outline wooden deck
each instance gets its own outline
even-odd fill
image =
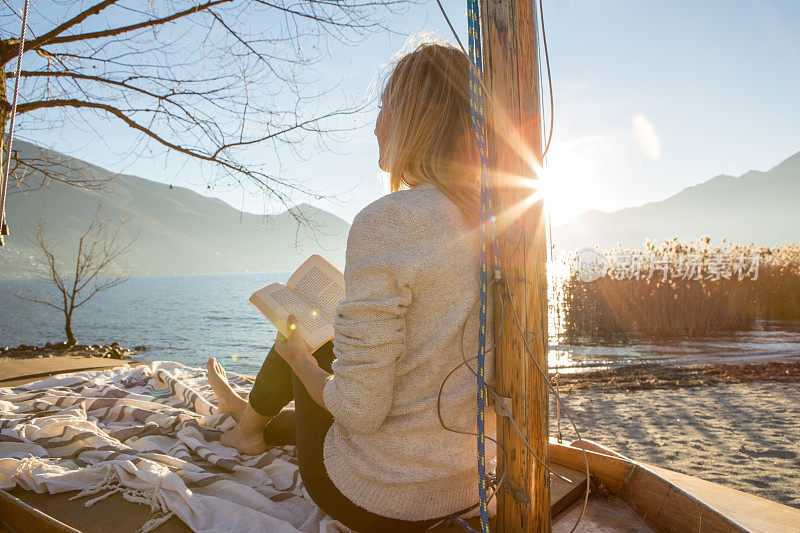
[[[11,387],[46,378],[60,373],[94,370],[103,370],[129,364],[133,366],[143,364],[142,362],[126,360],[92,357],[68,356],[54,356],[52,357],[0,357],[0,387]]]
[[[104,533],[110,531],[117,533],[135,533],[150,517],[149,510],[143,506],[126,501],[117,493],[87,508],[83,507],[83,500],[69,501],[78,491],[59,494],[41,494],[16,488],[9,491],[0,491],[0,533],[4,533],[2,522],[8,523],[7,531]],[[568,484],[561,480],[553,487],[554,515],[569,507],[570,512],[564,513],[564,519],[556,519],[555,531],[560,531],[559,524],[570,525],[563,531],[569,531],[575,519],[582,503],[584,474],[557,465],[555,469],[560,475],[575,477],[575,483]],[[613,515],[619,517],[620,523],[639,523],[639,529],[625,531],[653,531],[620,500],[597,499],[593,498],[583,522],[605,523],[610,509],[615,509]],[[181,533],[191,531],[179,518],[173,517],[155,531],[159,533]],[[437,527],[430,531],[444,533],[463,533],[463,529],[457,525]],[[479,518],[468,520],[474,529],[480,529]],[[494,518],[489,525],[494,531]]]

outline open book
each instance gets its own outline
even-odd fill
[[[333,324],[334,310],[339,300],[345,296],[344,275],[320,255],[314,254],[307,259],[292,275],[285,285],[278,283],[271,284],[253,293],[249,300],[283,335],[288,336],[288,316],[293,313],[297,318],[297,333],[309,346],[312,352],[333,338]]]

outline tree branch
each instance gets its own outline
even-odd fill
[[[25,50],[33,50],[54,40],[59,35],[70,28],[79,24],[91,16],[99,13],[110,5],[114,4],[119,0],[105,0],[81,13],[50,31],[37,38],[25,42]]]
[[[136,24],[100,31],[53,38],[44,43],[38,44],[34,44],[31,48],[37,48],[44,44],[59,44],[100,38],[114,36],[144,28],[161,25],[198,12],[207,10],[212,7],[220,4],[232,2],[234,0],[216,0],[173,14],[167,17],[145,21]],[[27,42],[25,48],[30,49]],[[32,42],[36,43],[37,39]]]
[[[273,192],[278,192],[259,177],[260,176],[272,182],[274,179],[262,173],[256,172],[218,157],[220,153],[234,146],[249,145],[275,138],[297,129],[308,129],[308,126],[321,120],[334,116],[353,114],[356,110],[335,111],[322,116],[299,123],[282,130],[251,141],[232,143],[222,146],[216,150],[214,154],[205,154],[173,143],[165,139],[128,117],[122,110],[107,104],[83,101],[75,99],[55,99],[26,103],[18,106],[18,113],[23,114],[39,109],[67,107],[101,109],[115,116],[132,128],[141,132],[167,147],[198,159],[217,163],[224,167],[253,179]],[[283,185],[290,188],[297,188],[284,183]]]

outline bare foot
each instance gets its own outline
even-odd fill
[[[248,434],[243,431],[239,425],[237,428],[227,431],[220,436],[220,442],[225,445],[233,447],[237,449],[241,452],[248,455],[259,455],[265,452],[267,448],[263,436],[263,432]]]
[[[216,359],[212,357],[207,362],[208,381],[218,400],[218,411],[230,415],[238,422],[247,406],[247,401],[240,397],[231,387],[227,379],[225,370]]]

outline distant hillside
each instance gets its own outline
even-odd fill
[[[316,222],[316,243],[310,230],[300,227],[289,212],[267,217],[240,212],[219,199],[207,198],[186,188],[176,187],[130,175],[117,175],[101,190],[86,190],[54,181],[46,188],[24,193],[12,189],[7,202],[7,215],[12,235],[6,239],[7,246],[0,248],[0,279],[29,277],[32,248],[21,232],[32,236],[44,203],[51,234],[61,240],[74,241],[87,226],[99,203],[114,221],[126,216],[129,220],[126,227],[128,234],[140,234],[131,251],[117,262],[123,270],[134,275],[146,275],[262,271],[289,271],[294,269],[310,254],[319,253],[341,268],[343,264],[349,223],[323,210],[304,204],[294,207]],[[114,176],[108,170],[46,150],[22,141],[14,141],[14,150],[20,150],[22,156],[66,158],[72,173],[91,174],[100,178]],[[298,249],[292,248],[297,237]]]
[[[553,242],[562,248],[571,249],[599,244],[603,248],[614,246],[618,241],[627,247],[641,247],[645,239],[664,240],[676,236],[681,240],[693,240],[706,234],[710,235],[713,243],[719,243],[724,236],[730,242],[771,246],[777,244],[800,241],[800,152],[766,172],[750,171],[739,177],[721,175],[701,184],[687,188],[667,199],[609,213],[592,210],[565,224],[553,229]]]

